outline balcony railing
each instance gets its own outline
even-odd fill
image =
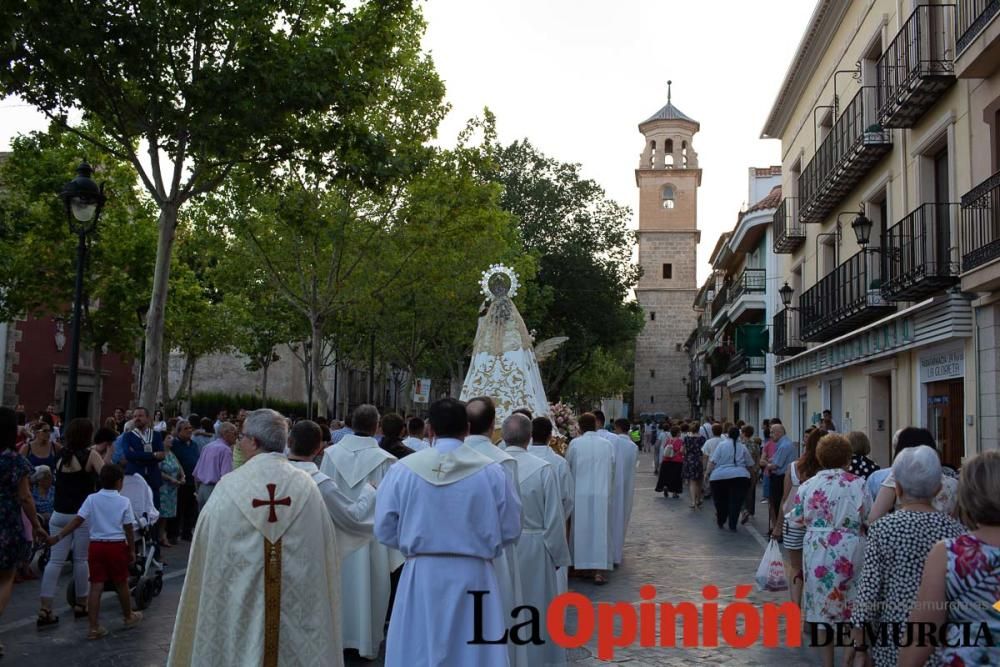
[[[764,373],[766,370],[766,357],[762,355],[750,355],[743,351],[737,351],[735,355],[731,358],[727,371],[730,376],[734,378],[740,375],[755,373]]]
[[[958,0],[956,20],[957,52],[960,53],[966,49],[1000,10],[1000,0]]]
[[[921,5],[916,7],[877,63],[877,78],[879,118],[883,126],[893,128],[911,128],[955,80],[954,47],[952,32],[955,5]]]
[[[722,313],[728,304],[729,298],[730,287],[729,283],[726,283],[718,290],[712,302],[711,310],[713,322]]]
[[[787,198],[782,200],[775,212],[772,225],[773,233],[773,249],[775,253],[791,253],[805,242],[806,238],[805,230],[798,218],[798,200],[794,198]]]
[[[957,220],[958,204],[932,203],[922,205],[887,230],[883,239],[884,280],[882,286],[882,294],[887,301],[915,301],[959,283],[958,266],[951,261],[951,222]]]
[[[763,294],[766,290],[766,271],[762,268],[754,268],[746,267],[732,283],[730,300],[734,302],[742,296],[746,294]]]
[[[800,301],[801,329],[801,341],[824,342],[853,329],[875,321],[894,311],[896,307],[887,303],[881,294],[880,255],[863,250],[851,257],[802,294]]]
[[[792,356],[803,351],[807,348],[800,338],[800,319],[798,310],[783,309],[774,316],[772,329],[773,335],[772,349],[775,354],[781,356]]]
[[[883,128],[877,119],[877,89],[873,87],[862,87],[844,109],[810,162],[803,170],[799,181],[800,193],[800,221],[804,223],[821,222],[883,156],[891,150],[891,132]]]
[[[963,196],[961,201],[962,213],[962,271],[967,272],[1000,256],[1000,172],[998,172]]]

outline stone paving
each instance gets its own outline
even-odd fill
[[[767,505],[757,504],[757,519],[733,533],[716,529],[710,504],[697,511],[689,509],[686,497],[668,500],[653,491],[655,483],[649,454],[640,457],[632,519],[625,549],[625,561],[603,588],[571,579],[571,587],[594,601],[640,603],[639,588],[648,583],[656,588],[655,602],[702,602],[702,586],[718,586],[720,611],[733,599],[736,585],[753,584],[753,575],[763,552]],[[38,633],[33,620],[37,609],[38,581],[16,585],[12,601],[0,621],[0,641],[6,645],[7,656],[0,664],[34,666],[69,665],[84,667],[140,667],[165,663],[186,561],[187,545],[164,551],[168,564],[163,592],[145,612],[146,619],[135,629],[124,631],[115,597],[106,594],[102,604],[102,621],[112,633],[100,641],[86,641],[86,620],[74,621],[64,599],[70,571],[64,572],[56,604],[61,621],[58,626]],[[748,648],[642,648],[638,646],[617,649],[612,662],[638,667],[649,665],[814,665],[819,657],[805,648],[766,648],[759,644]],[[584,647],[569,651],[572,665],[608,664],[597,658],[596,638]],[[748,599],[752,604],[786,601],[785,593],[763,593],[753,590]],[[347,655],[346,665],[378,667],[383,661],[368,661]],[[575,620],[570,613],[567,628],[575,630]]]

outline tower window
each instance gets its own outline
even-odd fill
[[[655,378],[655,369],[649,369],[650,378]]]
[[[652,395],[650,397],[650,402],[651,404],[655,403],[655,397],[656,396]]]
[[[668,263],[664,263],[662,266],[662,275],[663,279],[672,279],[672,264]]]
[[[662,207],[668,209],[673,209],[675,205],[675,196],[674,187],[667,185],[662,188]]]
[[[674,166],[674,155],[673,157],[674,150],[673,139],[667,139],[664,144],[664,166],[668,168]]]
[[[656,317],[656,315],[655,311],[650,311],[650,319],[651,321],[655,321]]]

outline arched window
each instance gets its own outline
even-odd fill
[[[673,154],[674,150],[673,139],[667,139],[664,144],[664,167],[672,167],[674,164],[674,159]]]
[[[662,207],[668,209],[673,209],[675,206],[675,194],[673,186],[669,185],[665,185],[662,189]]]
[[[683,140],[682,145],[682,154],[683,166],[686,168],[688,165],[688,159],[687,142]]]
[[[655,168],[656,150],[656,140],[650,141],[649,163],[648,168]]]

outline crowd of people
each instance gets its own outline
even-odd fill
[[[905,634],[909,623],[935,623],[959,634],[963,623],[981,624],[1000,638],[1000,623],[992,605],[1000,596],[1000,452],[986,452],[965,460],[960,472],[943,465],[928,430],[910,427],[894,434],[891,460],[881,467],[864,432],[838,433],[828,415],[794,442],[779,419],[764,420],[759,437],[753,425],[712,420],[670,420],[637,428],[622,418],[609,425],[601,412],[581,414],[568,449],[554,447],[553,422],[521,409],[498,424],[494,402],[482,396],[464,403],[447,398],[431,405],[428,419],[379,413],[373,406],[359,406],[344,423],[288,419],[269,409],[165,419],[140,407],[115,412],[97,431],[87,418],[63,424],[51,409],[29,422],[21,412],[0,408],[0,612],[9,600],[15,578],[41,544],[51,549],[41,577],[38,629],[60,623],[52,607],[60,573],[71,557],[76,618],[89,618],[88,638],[107,635],[97,616],[104,586],[118,591],[125,628],[142,621],[125,588],[138,530],[152,530],[157,550],[193,540],[171,648],[170,664],[206,663],[223,654],[259,661],[261,652],[289,661],[325,663],[345,649],[373,659],[386,638],[386,664],[563,664],[566,654],[552,642],[469,645],[468,637],[509,635],[523,619],[510,612],[525,605],[543,611],[573,576],[601,586],[622,562],[639,451],[651,451],[657,492],[672,500],[686,497],[692,512],[711,499],[717,528],[735,531],[755,515],[758,486],[768,507],[768,534],[782,544],[791,596],[822,640],[827,627],[845,623],[854,629],[846,661],[856,665],[922,665],[936,649],[905,638],[870,645],[866,626],[884,623]],[[957,640],[932,656],[949,664],[991,664],[996,648]],[[317,624],[296,625],[304,608],[331,631],[300,641]],[[824,666],[834,664],[833,641],[818,649]],[[271,582],[296,595],[272,598]],[[443,632],[440,609],[451,609]]]
[[[125,582],[134,559],[137,530],[151,530],[158,552],[182,541],[193,541],[171,651],[172,664],[209,663],[218,643],[198,638],[214,624],[236,638],[227,650],[248,656],[262,647],[240,639],[236,625],[253,631],[245,618],[228,627],[219,607],[260,607],[262,628],[278,624],[275,652],[307,662],[291,627],[295,614],[270,619],[260,583],[268,578],[260,554],[246,556],[261,565],[260,575],[247,571],[242,585],[232,586],[233,551],[246,547],[246,535],[264,534],[266,544],[284,543],[282,577],[312,571],[299,558],[329,564],[322,576],[287,582],[286,590],[328,592],[313,602],[317,616],[338,626],[326,635],[340,650],[353,650],[366,659],[377,657],[388,627],[387,664],[413,664],[413,655],[424,655],[434,664],[562,664],[566,654],[550,640],[542,645],[510,643],[499,649],[467,645],[476,613],[465,590],[488,590],[481,617],[502,634],[522,620],[510,613],[525,604],[543,611],[573,576],[602,586],[623,559],[625,537],[631,513],[638,434],[625,419],[608,425],[600,411],[579,416],[579,432],[563,455],[553,447],[553,422],[522,408],[498,424],[493,400],[483,396],[464,403],[449,399],[431,406],[428,419],[379,413],[373,406],[359,406],[344,423],[288,419],[270,410],[220,412],[214,420],[194,415],[166,419],[141,407],[115,411],[96,432],[89,419],[74,419],[64,427],[51,409],[30,423],[15,411],[0,408],[0,500],[5,518],[0,530],[0,576],[0,612],[9,600],[14,575],[42,544],[51,549],[42,577],[37,627],[40,631],[61,622],[52,609],[59,577],[68,559],[72,559],[75,618],[90,618],[88,639],[107,635],[97,616],[104,586],[117,590],[125,628],[140,622],[143,614],[132,609]],[[308,474],[317,492],[325,530],[318,530],[314,511],[294,515],[312,549],[292,549],[294,528],[271,534],[285,516],[276,507],[293,487],[276,482],[296,468]],[[430,632],[441,604],[465,609],[455,633]],[[238,523],[242,511],[273,501],[272,514]],[[213,591],[211,571],[227,583]],[[240,510],[231,505],[246,495],[253,496]],[[268,478],[262,486],[249,482],[258,473]],[[317,664],[330,662],[328,652]]]
[[[870,439],[861,431],[839,434],[827,410],[820,421],[802,434],[800,446],[792,441],[780,419],[764,420],[759,438],[753,425],[705,420],[666,421],[644,426],[643,447],[652,450],[658,491],[668,498],[679,498],[686,482],[692,510],[700,509],[704,496],[714,500],[716,526],[734,531],[754,514],[758,482],[769,508],[768,535],[782,544],[791,600],[801,607],[806,624],[815,624],[819,658],[826,667],[834,664],[836,638],[826,636],[829,628],[847,627],[852,630],[844,664],[878,666],[941,664],[1000,664],[1000,616],[994,606],[1000,599],[1000,452],[989,451],[966,459],[959,472],[943,464],[931,432],[913,426],[898,430],[891,441],[892,460],[883,467],[871,457]],[[946,629],[947,638],[936,647],[918,636],[929,627]],[[872,641],[884,627],[888,635]]]

